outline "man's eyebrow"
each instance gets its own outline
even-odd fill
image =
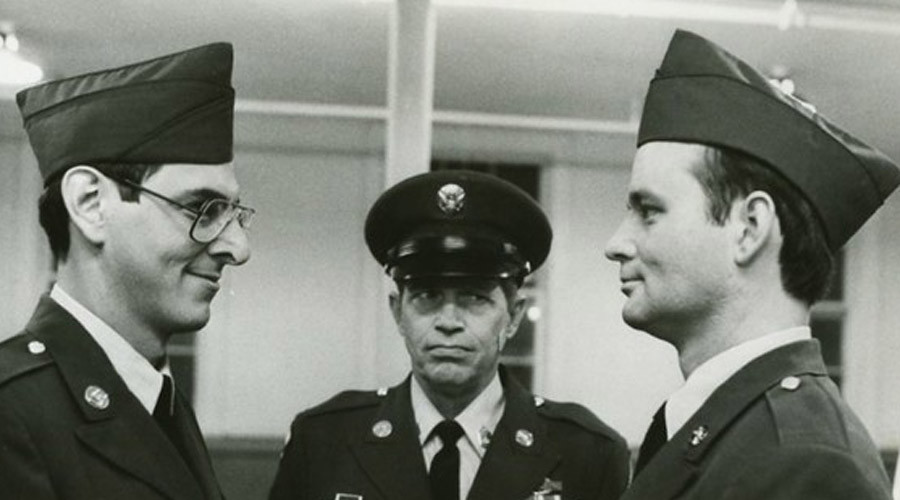
[[[199,188],[186,191],[178,195],[183,198],[198,199],[198,200],[203,199],[203,200],[210,199],[219,199],[232,200],[229,196],[222,192],[211,188]],[[235,199],[234,202],[239,203],[240,199]]]
[[[638,187],[629,190],[628,195],[628,200],[636,202],[639,201],[648,201],[658,203],[663,203],[666,199],[663,192],[645,187]]]

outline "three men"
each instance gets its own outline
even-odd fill
[[[4,498],[39,499],[210,499],[222,497],[199,429],[189,405],[172,385],[164,347],[172,334],[197,330],[206,324],[225,266],[243,264],[250,257],[246,228],[254,211],[238,204],[239,189],[231,162],[234,94],[230,81],[233,61],[232,46],[221,42],[119,68],[51,82],[22,91],[16,98],[46,187],[40,201],[40,221],[49,239],[57,270],[56,281],[48,295],[43,297],[24,331],[0,345],[0,489]]]
[[[627,484],[629,454],[623,439],[582,406],[535,398],[514,380],[498,362],[505,343],[514,335],[524,312],[524,301],[518,290],[524,278],[546,260],[553,234],[544,213],[528,195],[511,184],[488,175],[462,171],[443,171],[414,176],[385,191],[370,210],[365,227],[367,246],[398,286],[390,298],[390,306],[411,360],[412,374],[400,386],[373,392],[345,392],[296,416],[270,496],[271,500],[334,498],[521,500],[539,491],[549,498],[617,499]]]
[[[783,93],[749,65],[701,37],[678,30],[649,89],[640,127],[628,196],[629,213],[608,244],[606,255],[620,264],[621,288],[627,298],[622,313],[627,323],[675,346],[687,382],[660,408],[641,447],[633,484],[623,498],[644,500],[674,498],[785,499],[822,498],[889,499],[890,485],[874,444],[827,375],[818,346],[807,327],[811,305],[823,296],[833,270],[834,255],[900,183],[900,170],[885,157],[824,119],[809,105]]]

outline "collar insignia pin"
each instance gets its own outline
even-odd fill
[[[519,429],[515,435],[515,439],[518,444],[522,446],[527,448],[532,446],[534,442],[533,434],[529,431],[524,429]]]
[[[391,435],[393,430],[392,425],[389,421],[385,420],[380,420],[373,425],[372,430],[373,435],[379,438],[385,438]]]
[[[709,436],[709,432],[706,426],[702,425],[692,431],[692,436],[690,440],[691,446],[697,446],[704,440]]]
[[[87,403],[93,407],[100,410],[104,410],[109,406],[110,400],[108,393],[103,389],[94,385],[90,385],[85,389],[84,398]]]

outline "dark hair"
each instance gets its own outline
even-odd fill
[[[780,270],[782,285],[790,295],[811,305],[826,295],[834,270],[834,254],[829,248],[824,226],[812,206],[801,192],[778,171],[752,156],[729,148],[709,147],[704,168],[695,168],[693,173],[707,196],[709,217],[715,223],[721,225],[728,219],[732,203],[739,198],[757,190],[766,192],[773,199],[782,231],[783,243],[779,255]]]
[[[48,238],[55,262],[64,261],[67,255],[70,245],[70,237],[68,228],[69,216],[63,201],[61,190],[61,184],[62,174],[60,173],[47,184],[39,199],[39,220]],[[162,164],[135,164],[101,163],[91,165],[105,175],[112,178],[128,180],[139,184],[157,172],[161,168]],[[136,202],[139,196],[135,189],[119,184],[118,188],[122,201]]]

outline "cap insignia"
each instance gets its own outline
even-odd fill
[[[437,199],[438,207],[447,215],[455,215],[461,212],[464,207],[466,194],[463,188],[456,184],[450,183],[442,186],[437,193]]]

